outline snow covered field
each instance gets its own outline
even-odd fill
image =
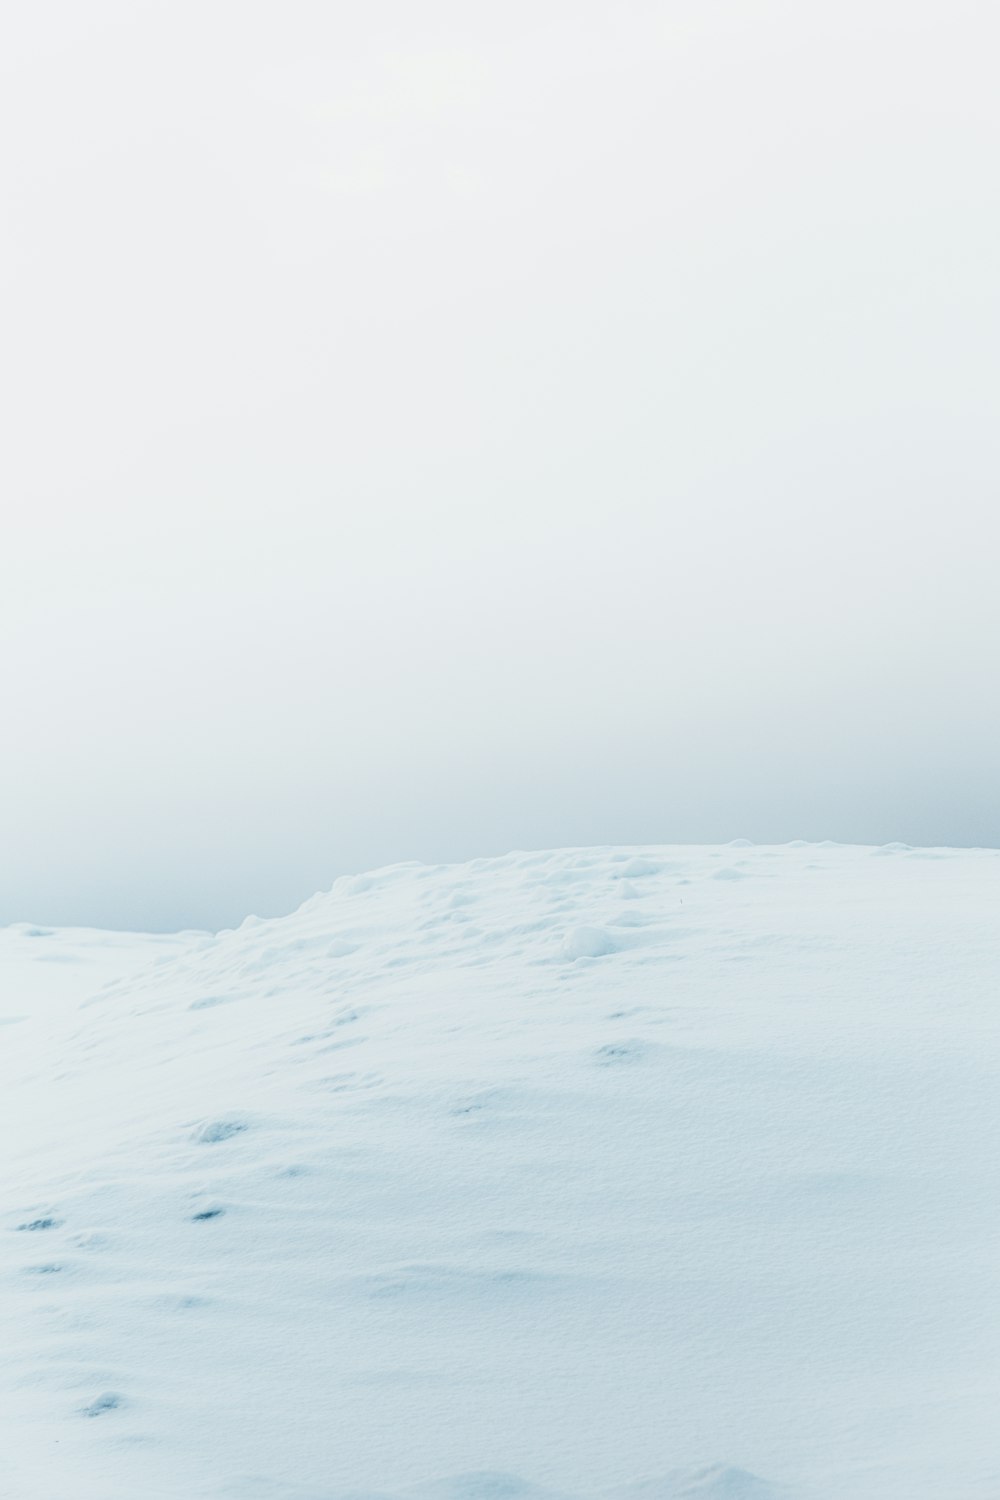
[[[442,1500],[516,1500],[545,1492],[633,1500],[998,1500],[1000,1405],[1000,853],[973,851],[739,846],[533,852],[452,867],[401,866],[341,881],[291,916],[220,933],[149,937],[17,926],[0,932],[0,1493],[8,1500],[327,1500],[358,1491]]]

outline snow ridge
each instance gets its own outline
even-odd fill
[[[0,1318],[7,1333],[0,1382],[8,1432],[0,1457],[0,1490],[19,1499],[339,1500],[361,1495],[424,1500],[756,1500],[982,1500],[996,1482],[991,1446],[1000,1370],[993,1250],[1000,1219],[1000,1171],[988,1143],[998,1119],[997,906],[1000,858],[995,852],[736,843],[722,848],[607,848],[524,853],[447,868],[404,865],[343,879],[285,919],[248,919],[238,930],[153,937],[17,926],[0,932]]]

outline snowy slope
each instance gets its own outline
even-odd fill
[[[997,1287],[1000,1094],[1000,854],[801,846],[582,850],[523,854],[456,867],[401,866],[341,881],[291,916],[222,933],[148,937],[14,927],[0,932],[0,1413],[0,1493],[9,1500],[329,1500],[352,1493],[429,1500],[542,1500],[553,1495],[631,1500],[992,1500],[1000,1495],[1000,1298]]]

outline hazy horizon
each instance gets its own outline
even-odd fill
[[[1000,215],[992,182],[1000,134],[996,12],[975,3],[722,4],[367,5],[44,1],[10,16],[1,67],[5,435],[0,569],[0,921],[167,930],[285,912],[344,873],[411,858],[432,863],[562,845],[793,840],[1000,847],[997,543]]]

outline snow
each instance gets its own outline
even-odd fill
[[[450,867],[399,866],[341,880],[291,916],[223,932],[149,936],[16,926],[0,931],[0,1409],[0,1493],[15,1500],[328,1499],[377,1495],[425,1500],[996,1500],[1000,1484],[994,1440],[1000,1385],[998,1086],[1000,853],[811,845],[754,848],[741,839],[723,848],[605,848],[522,854]]]

